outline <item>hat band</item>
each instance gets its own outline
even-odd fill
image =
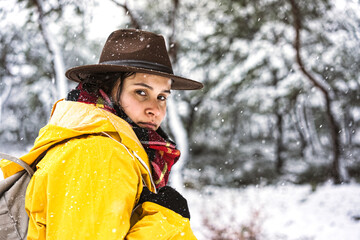
[[[133,60],[117,60],[113,61],[107,61],[99,63],[101,64],[106,64],[117,65],[133,67],[142,68],[158,71],[167,73],[172,74],[173,74],[173,72],[172,68],[169,67],[161,64],[145,61]]]

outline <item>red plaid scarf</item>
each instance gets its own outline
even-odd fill
[[[154,182],[157,188],[159,188],[167,185],[167,184],[172,166],[176,163],[180,156],[180,151],[176,147],[175,143],[171,141],[165,132],[160,128],[156,131],[151,130],[139,127],[116,105],[112,103],[112,102],[105,92],[100,89],[98,92],[94,93],[86,91],[86,90],[81,82],[75,89],[69,92],[66,100],[87,103],[106,110],[120,117],[129,123],[142,144],[149,158],[152,168],[152,174]]]

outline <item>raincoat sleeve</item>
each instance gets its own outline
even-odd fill
[[[143,240],[157,239],[166,240],[164,239],[181,240],[192,240],[196,239],[190,227],[190,223],[189,219],[185,218],[171,210],[154,203],[150,202],[146,202],[136,208],[132,216],[131,221],[132,226],[126,238],[128,240],[132,240],[145,239]]]
[[[26,207],[29,217],[28,239],[100,239],[113,240],[125,239],[130,229],[130,218],[134,207],[140,195],[139,189],[142,189],[141,173],[134,159],[124,146],[117,144],[109,138],[100,136],[89,136],[82,139],[73,139],[64,144],[60,144],[50,150],[38,165],[38,169],[28,186],[26,198]]]

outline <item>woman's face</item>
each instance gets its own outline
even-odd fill
[[[159,76],[150,74],[138,73],[126,78],[123,83],[120,98],[117,100],[124,111],[134,123],[143,128],[154,130],[158,129],[166,114],[166,102],[167,98],[170,94],[171,83],[171,79],[169,78]],[[116,100],[116,94],[120,85],[120,80],[119,80],[112,91],[112,98]]]

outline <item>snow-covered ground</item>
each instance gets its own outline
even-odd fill
[[[192,227],[199,240],[208,239],[231,239],[302,240],[360,240],[360,185],[353,183],[336,186],[327,183],[313,191],[311,186],[304,186],[289,185],[260,187],[252,186],[241,189],[232,189],[209,187],[201,192],[189,190],[185,193],[188,200],[192,216],[191,221]],[[248,236],[254,232],[257,238],[240,238]],[[219,234],[214,237],[214,233]]]

